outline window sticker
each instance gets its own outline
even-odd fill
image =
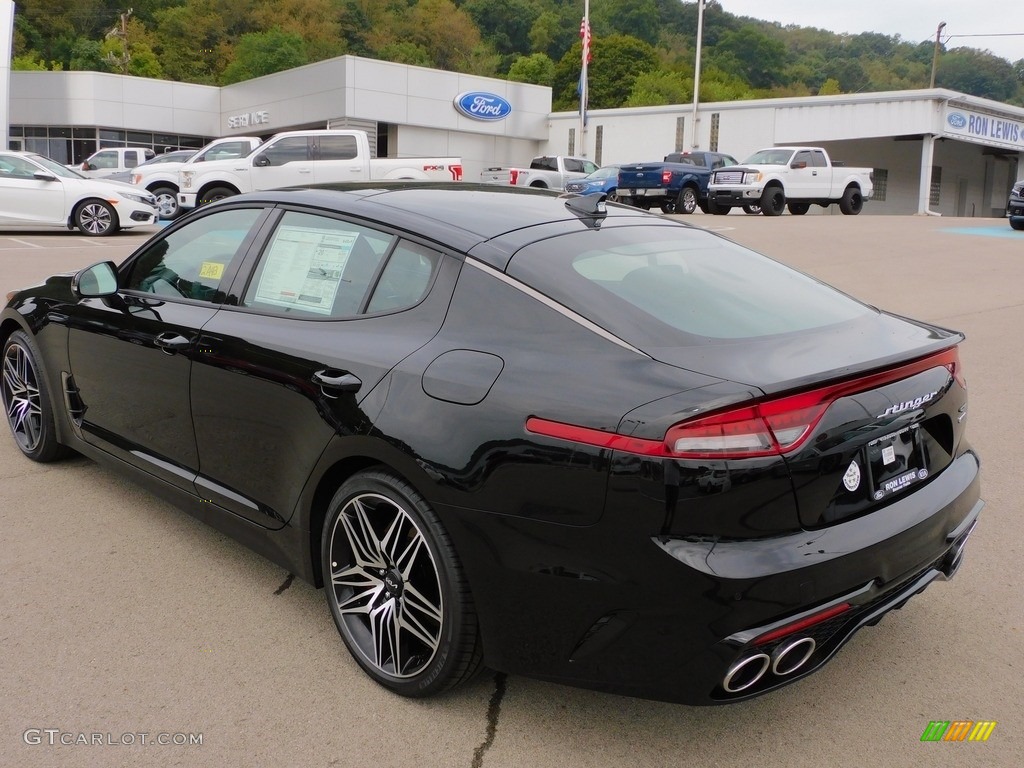
[[[225,267],[224,263],[210,262],[203,262],[200,267],[199,274],[199,278],[214,280],[218,281],[222,279],[224,273]]]
[[[279,230],[269,251],[255,296],[256,301],[287,308],[295,308],[326,315],[331,313],[347,262],[359,233],[283,225]]]

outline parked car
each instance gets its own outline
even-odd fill
[[[146,189],[115,181],[86,178],[74,171],[41,155],[21,151],[0,151],[0,225],[23,224],[76,228],[86,236],[111,235],[123,229],[156,223],[156,200]]]
[[[657,207],[664,213],[692,214],[699,208],[704,212],[708,212],[708,185],[712,172],[717,169],[735,166],[738,162],[729,154],[706,151],[670,153],[663,161],[625,164],[620,167],[618,179],[619,199],[626,203],[647,209]]]
[[[570,181],[565,184],[565,192],[577,194],[588,194],[596,192],[604,193],[609,201],[617,201],[617,184],[619,167],[618,163],[604,166],[580,179]]]
[[[146,161],[155,157],[155,152],[151,148],[139,147],[111,147],[96,151],[80,164],[72,164],[67,167],[77,171],[83,176],[91,178],[106,178],[121,173],[129,172]]]
[[[1009,196],[1007,206],[1007,215],[1011,227],[1015,230],[1024,230],[1024,180],[1015,182]]]
[[[858,215],[873,193],[873,170],[869,168],[853,168],[832,160],[826,150],[816,147],[770,147],[756,152],[739,166],[715,170],[708,185],[708,211],[713,214],[727,214],[732,207],[748,208],[751,204],[757,204],[764,216],[779,216],[787,209],[791,215],[805,215],[813,204],[825,207],[837,202],[843,215]]]
[[[954,576],[981,510],[978,458],[966,439],[967,392],[958,353],[961,333],[878,310],[713,233],[600,199],[508,187],[407,181],[250,193],[210,204],[169,225],[116,266],[109,261],[12,293],[0,317],[3,407],[17,446],[28,459],[50,462],[73,450],[114,467],[324,590],[329,610],[355,662],[376,682],[404,696],[428,696],[463,682],[483,667],[615,692],[701,704],[736,702],[777,688],[819,669],[855,634],[936,581]]]
[[[529,168],[509,167],[493,167],[485,169],[481,174],[481,182],[486,183],[509,184],[515,186],[562,190],[568,182],[585,177],[598,169],[598,165],[587,158],[564,156],[538,156],[531,161]]]
[[[166,220],[171,220],[177,217],[182,211],[178,200],[179,188],[178,184],[179,172],[184,169],[192,169],[199,163],[243,157],[262,143],[259,137],[241,137],[236,136],[216,139],[198,150],[189,150],[167,153],[143,164],[132,171],[129,178],[132,183],[146,188],[152,192],[156,198],[161,217]]]

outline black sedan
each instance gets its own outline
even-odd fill
[[[105,262],[9,295],[1,320],[4,410],[18,446],[29,459],[48,462],[74,451],[110,464],[325,591],[329,608],[352,658],[378,683],[405,696],[427,696],[465,681],[483,666],[596,689],[697,704],[738,701],[795,681],[823,665],[860,629],[957,569],[981,509],[978,458],[964,437],[968,395],[958,355],[961,333],[887,314],[712,233],[604,200],[505,187],[406,183],[252,193],[199,209],[155,236],[119,266]]]

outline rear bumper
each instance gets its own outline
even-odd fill
[[[935,581],[952,577],[961,564],[965,544],[982,510],[978,458],[969,449],[927,484],[872,513],[818,530],[745,540],[658,535],[665,504],[648,504],[652,494],[629,495],[624,506],[611,505],[597,524],[580,528],[551,525],[447,507],[439,510],[471,577],[489,667],[609,692],[698,705],[729,703],[759,695],[800,679],[826,663],[862,626],[869,626]],[[769,669],[739,690],[729,691],[724,684],[733,668],[749,657],[763,655],[770,660],[780,643],[799,642],[811,652],[778,675]],[[843,612],[806,630],[784,632],[768,641],[762,637],[845,602]],[[476,556],[500,550],[486,541],[500,537],[505,558]]]

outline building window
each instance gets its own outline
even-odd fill
[[[873,190],[872,201],[883,202],[886,200],[888,174],[888,170],[875,168],[873,171]]]
[[[942,170],[941,166],[932,166],[931,177],[931,183],[929,203],[929,208],[937,208],[940,204],[940,198]]]
[[[685,140],[684,135],[685,121],[685,117],[681,116],[676,119],[674,150],[676,153],[684,151],[684,144]]]
[[[570,128],[568,138],[568,155],[575,155],[575,144],[576,132],[575,128]]]
[[[717,153],[718,149],[720,118],[720,113],[713,113],[711,116],[711,126],[709,146],[709,150]]]
[[[603,140],[603,126],[600,125],[596,127],[595,150],[595,154],[594,161],[598,166],[602,166]]]

